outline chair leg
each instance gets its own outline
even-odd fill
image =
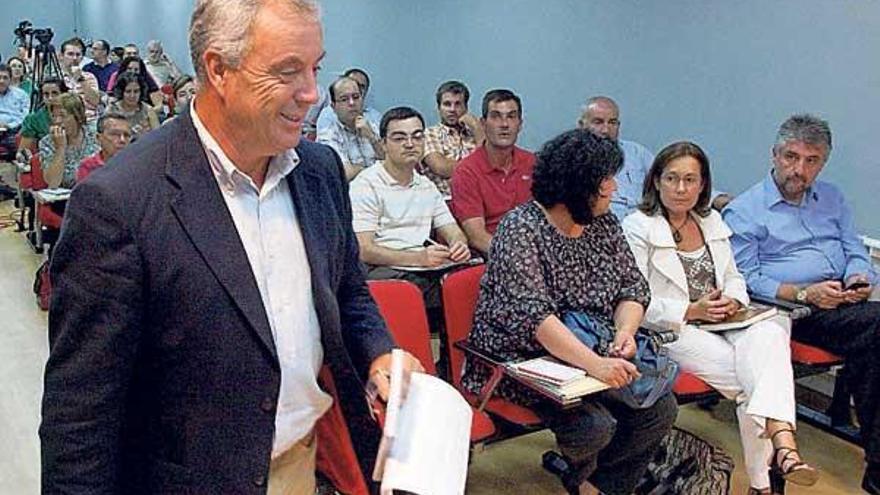
[[[851,394],[847,380],[848,369],[845,365],[838,370],[835,380],[834,389],[832,399],[826,413],[830,419],[831,426],[835,427],[848,426],[852,425],[850,409],[850,402]]]

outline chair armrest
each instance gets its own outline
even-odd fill
[[[777,298],[770,298],[750,293],[749,295],[752,300],[759,303],[776,307],[781,310],[788,313],[790,318],[793,320],[810,316],[812,309],[809,305],[803,305],[798,303]]]
[[[464,341],[460,341],[453,344],[458,348],[464,351],[466,355],[474,358],[478,361],[490,368],[492,373],[489,379],[481,389],[477,397],[477,410],[482,413],[486,405],[494,393],[494,391],[501,379],[505,374],[505,362],[500,358],[490,353],[477,348]]]
[[[475,347],[463,340],[455,343],[455,347],[463,350],[465,354],[476,358],[490,366],[504,366],[507,361],[492,353]]]

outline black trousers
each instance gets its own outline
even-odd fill
[[[876,465],[880,464],[880,376],[880,302],[864,302],[856,304],[844,305],[832,310],[813,309],[812,315],[793,321],[793,338],[801,342],[828,350],[845,358],[847,369],[846,377],[854,398],[857,416],[861,427],[860,431],[867,462]]]
[[[674,396],[670,393],[658,400],[652,407],[644,409],[633,409],[616,401],[604,399],[601,393],[589,398],[576,408],[562,410],[553,404],[541,403],[533,408],[554,433],[559,448],[571,461],[573,470],[561,481],[570,492],[576,493],[578,485],[587,479],[603,493],[611,495],[631,494],[656,452],[661,441],[671,429],[677,416],[677,406]]]

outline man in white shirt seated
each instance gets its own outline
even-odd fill
[[[319,122],[317,142],[326,144],[333,148],[342,160],[345,170],[347,180],[351,181],[358,173],[372,165],[375,161],[384,159],[384,153],[379,137],[378,126],[363,115],[364,96],[359,85],[354,79],[343,76],[329,86],[331,106],[337,118],[334,124],[322,129]]]
[[[445,267],[452,263],[467,261],[470,257],[466,236],[458,226],[434,183],[414,170],[424,154],[424,120],[418,112],[408,107],[398,107],[387,111],[380,122],[380,135],[386,150],[386,159],[363,171],[351,182],[350,195],[352,204],[353,226],[360,248],[360,260],[367,265],[367,279],[403,279],[413,282],[422,289],[429,310],[439,309],[440,305],[439,283]],[[436,232],[445,245],[431,240],[432,230]]]

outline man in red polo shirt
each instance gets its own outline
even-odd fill
[[[119,113],[109,112],[98,118],[96,139],[102,148],[96,153],[82,160],[76,174],[76,181],[79,182],[85,179],[90,173],[104,165],[116,153],[129,144],[132,136],[130,125],[125,116]]]
[[[496,89],[488,92],[483,96],[481,121],[485,134],[485,143],[461,161],[454,171],[451,182],[452,202],[452,211],[460,223],[473,248],[487,255],[491,239],[503,215],[515,207],[531,199],[532,174],[534,169],[535,155],[515,146],[522,122],[522,110],[520,98],[508,89]]]

